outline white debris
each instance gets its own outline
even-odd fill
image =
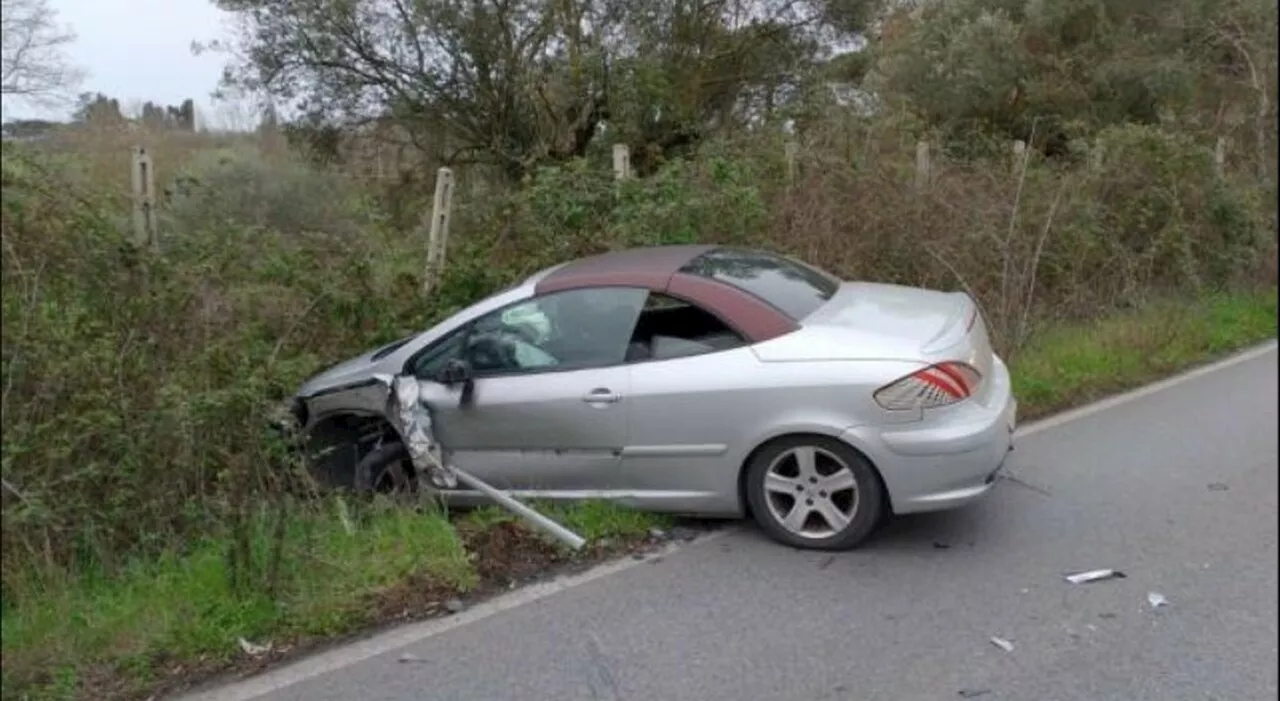
[[[398,658],[398,662],[403,664],[416,663],[428,663],[428,660],[410,653],[405,653]]]
[[[1005,639],[998,637],[990,637],[990,643],[998,647],[1006,652],[1011,652],[1015,649],[1013,643]]]
[[[1124,578],[1127,576],[1122,572],[1110,569],[1100,569],[1065,575],[1065,580],[1073,584],[1080,584],[1116,578]]]
[[[243,652],[252,657],[258,657],[267,653],[272,649],[271,644],[261,645],[255,644],[242,637],[238,639],[238,643]]]
[[[1157,608],[1170,605],[1169,600],[1161,593],[1152,591],[1147,594],[1147,599],[1152,608]]]

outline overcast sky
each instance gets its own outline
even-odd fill
[[[69,49],[70,62],[86,71],[87,75],[80,92],[100,92],[120,100],[122,106],[149,101],[170,106],[190,97],[207,112],[210,93],[216,89],[225,60],[221,55],[206,53],[198,57],[192,55],[190,45],[193,40],[205,41],[228,36],[228,15],[215,8],[210,0],[50,0],[51,6],[57,10],[59,23],[70,27],[77,37]],[[65,118],[69,109],[36,109],[16,104],[4,104],[5,118]]]

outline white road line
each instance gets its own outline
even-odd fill
[[[1235,366],[1275,352],[1277,348],[1277,340],[1272,340],[1262,345],[1215,362],[1137,389],[1054,415],[1048,418],[1024,425],[1015,431],[1015,439],[1028,436],[1105,411],[1174,387],[1203,376]]]
[[[183,701],[249,701],[281,689],[489,618],[497,614],[618,573],[661,557],[668,556],[684,547],[710,542],[742,530],[736,523],[682,545],[673,543],[638,560],[629,558],[603,564],[582,573],[532,585],[497,597],[453,616],[408,625],[315,655],[248,679],[183,697]],[[1266,344],[1194,370],[1021,427],[1015,432],[1015,438],[1021,438],[1119,406],[1195,379],[1275,352],[1278,341],[1272,340]]]

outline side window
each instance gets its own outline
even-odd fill
[[[462,342],[469,328],[465,326],[436,342],[414,360],[411,371],[414,376],[420,379],[430,379],[436,377],[447,361],[460,355],[462,347]]]
[[[477,375],[577,369],[618,364],[624,361],[629,341],[647,294],[646,290],[634,288],[603,287],[564,291],[533,299],[484,316],[475,322],[467,344],[466,357]]]
[[[641,313],[627,351],[627,361],[632,362],[678,358],[731,349],[745,345],[744,339],[716,316],[697,306],[665,295],[650,294]]]

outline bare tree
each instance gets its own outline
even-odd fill
[[[48,0],[0,0],[0,93],[7,99],[16,98],[38,104],[57,103],[70,98],[83,76],[82,72],[68,62],[65,52],[66,46],[76,38],[72,31],[56,24],[56,11],[49,6]]]

